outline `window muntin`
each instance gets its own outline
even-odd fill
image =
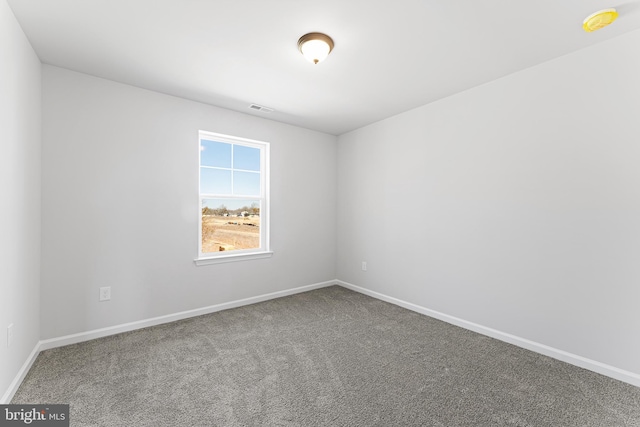
[[[269,251],[268,232],[268,163],[269,147],[268,143],[201,131],[200,135],[199,194],[200,198],[199,237],[199,259],[206,259],[265,253]]]

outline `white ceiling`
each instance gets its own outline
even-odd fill
[[[128,84],[337,135],[622,34],[640,28],[640,1],[608,0],[334,0],[311,1],[303,0],[7,0],[42,62]],[[297,50],[297,38],[311,31],[325,32],[335,40],[335,50],[322,64],[312,65]],[[621,16],[613,25],[594,33],[584,33],[581,21],[596,10],[616,6]],[[260,113],[247,109],[252,102],[275,109],[273,113]]]

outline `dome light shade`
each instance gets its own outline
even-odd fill
[[[614,22],[618,18],[618,13],[616,9],[610,8],[612,9],[605,9],[594,13],[589,16],[584,20],[583,25],[583,29],[587,32],[592,32],[600,29]]]
[[[312,63],[317,64],[325,59],[333,49],[334,43],[330,37],[321,33],[309,33],[302,36],[298,41],[298,48],[304,57]]]

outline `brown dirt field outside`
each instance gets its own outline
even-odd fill
[[[231,216],[203,215],[202,220],[202,252],[206,253],[244,249],[260,248],[260,216],[241,217]]]

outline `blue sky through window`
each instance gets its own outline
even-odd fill
[[[231,168],[232,166],[231,158],[232,148],[231,144],[217,142],[206,140],[201,140],[201,166],[208,166],[226,168]]]
[[[260,184],[260,149],[247,146],[225,143],[202,139],[200,143],[200,193],[209,194],[247,196],[254,196],[259,197],[261,193]]]
[[[202,193],[213,194],[231,194],[232,190],[232,186],[231,182],[232,174],[230,170],[207,168],[201,168],[201,183],[200,190]]]
[[[236,145],[234,145],[233,150],[233,169],[239,169],[260,172],[260,149],[251,147]]]
[[[248,172],[234,171],[233,176],[234,194],[239,195],[257,196],[258,198],[260,195],[260,176],[258,173]]]

